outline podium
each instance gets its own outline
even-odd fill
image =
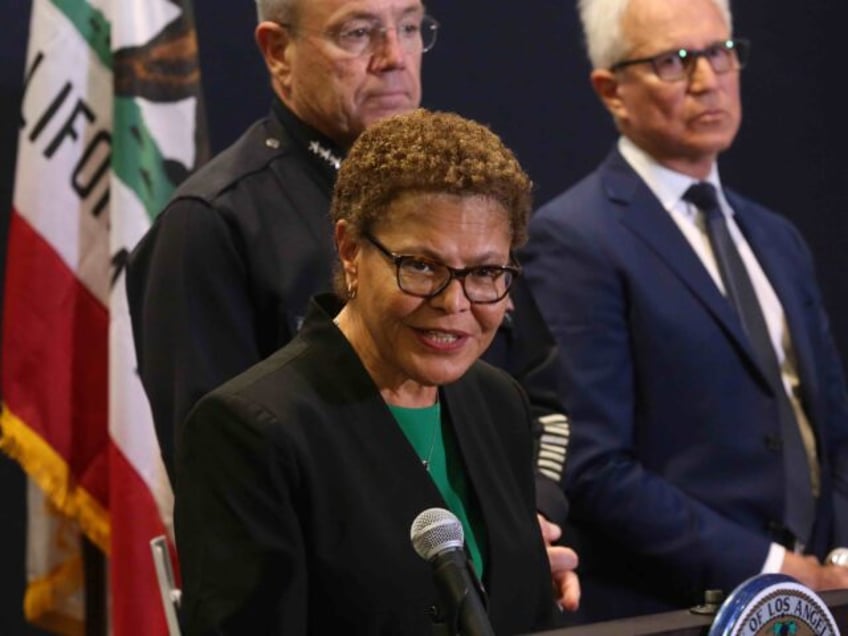
[[[715,616],[699,615],[686,610],[669,612],[635,617],[541,632],[536,635],[555,636],[706,636]],[[836,590],[827,592],[819,592],[818,596],[827,604],[842,634],[848,634],[848,590]]]

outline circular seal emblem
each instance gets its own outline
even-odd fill
[[[840,632],[830,611],[818,595],[789,576],[781,574],[763,574],[751,578],[739,585],[723,603],[709,632],[709,636],[839,636]]]

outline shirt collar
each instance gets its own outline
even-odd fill
[[[663,166],[647,153],[626,137],[621,136],[618,141],[619,152],[642,179],[661,203],[664,209],[671,211],[677,208],[691,219],[696,212],[695,207],[687,204],[683,201],[683,196],[689,187],[698,180]],[[717,190],[720,206],[725,213],[730,207],[724,195],[719,176],[717,164],[714,162],[705,181],[712,184]]]

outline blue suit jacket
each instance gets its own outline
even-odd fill
[[[527,281],[560,349],[561,398],[573,424],[564,485],[571,502],[571,521],[565,539],[580,550],[583,588],[582,619],[597,620],[686,606],[701,601],[704,589],[721,589],[727,592],[763,567],[770,543],[769,524],[783,520],[784,471],[800,469],[783,465],[776,401],[756,363],[737,316],[667,212],[616,149],[595,172],[538,211],[531,220],[529,244],[521,255]],[[737,195],[726,192],[739,224],[784,307],[801,379],[803,405],[815,429],[822,469],[823,487],[812,550],[821,557],[836,540],[834,519],[834,490],[848,492],[848,407],[842,370],[833,344],[809,253],[797,230],[786,220]]]

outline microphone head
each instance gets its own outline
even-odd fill
[[[449,511],[441,508],[429,508],[420,513],[411,524],[410,534],[412,545],[418,555],[428,561],[445,551],[449,549],[462,548],[464,543],[464,533],[461,523],[455,515]]]

